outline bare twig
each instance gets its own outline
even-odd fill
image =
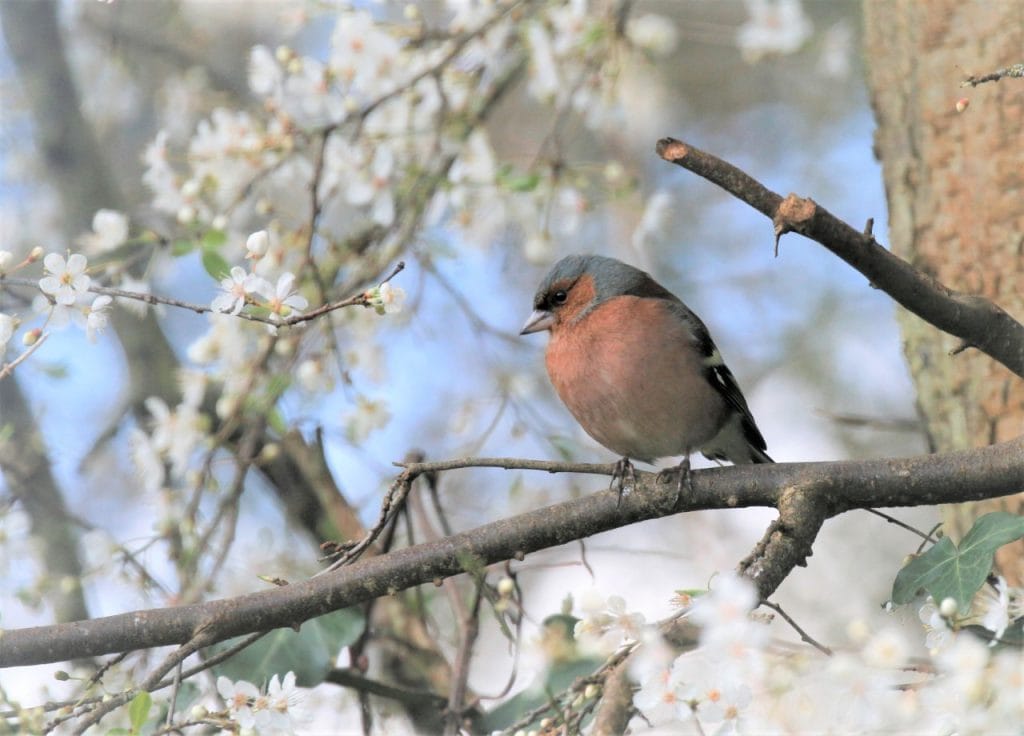
[[[896,518],[875,509],[869,508],[865,510],[884,519],[889,523],[900,527],[920,537],[925,541],[929,541],[934,544],[937,540],[928,533],[923,532],[904,522]]]
[[[828,656],[832,656],[833,653],[832,649],[818,642],[812,637],[801,627],[797,624],[795,620],[784,611],[781,606],[766,600],[762,600],[760,605],[768,608],[774,611],[788,623],[800,636],[801,640],[817,649]]]
[[[447,706],[447,700],[442,696],[426,691],[415,691],[401,688],[368,678],[357,670],[350,668],[330,670],[324,681],[361,692],[398,701],[402,703],[417,706],[427,706],[440,710]]]
[[[878,244],[871,235],[860,231],[840,220],[812,200],[791,194],[785,198],[774,192],[740,169],[714,156],[673,138],[665,138],[657,142],[656,151],[663,159],[687,169],[711,181],[770,218],[773,222],[777,245],[779,236],[789,232],[797,232],[823,245],[869,279],[870,283],[883,291],[904,307],[936,327],[977,348],[1003,364],[1019,376],[1024,377],[1024,326],[1002,309],[986,298],[954,291]]]
[[[463,618],[461,625],[462,633],[453,668],[452,686],[448,702],[448,709],[445,727],[445,736],[456,736],[462,728],[471,659],[479,632],[479,616],[481,603],[483,599],[483,589],[486,584],[486,576],[480,575],[476,583],[472,607]]]
[[[0,381],[13,373],[14,369],[28,358],[32,354],[42,346],[49,336],[49,333],[42,333],[38,339],[14,360],[8,363],[3,364],[0,368]]]
[[[970,75],[961,83],[960,87],[975,87],[983,83],[1000,81],[1005,78],[1020,78],[1024,77],[1024,63],[1018,63],[981,76]]]

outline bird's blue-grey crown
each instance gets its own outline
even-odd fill
[[[573,254],[563,258],[553,266],[539,287],[534,298],[534,306],[538,308],[542,306],[554,285],[560,282],[568,282],[573,283],[585,274],[589,274],[593,279],[596,298],[593,306],[614,296],[629,295],[646,297],[674,299],[673,295],[658,284],[646,272],[613,258],[590,254]]]

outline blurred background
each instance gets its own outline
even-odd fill
[[[816,243],[787,234],[775,258],[771,222],[712,185],[654,155],[655,140],[671,135],[732,162],[778,193],[809,196],[858,229],[872,217],[879,242],[886,243],[886,208],[861,55],[859,2],[748,2],[522,3],[451,57],[439,102],[424,85],[353,122],[377,96],[389,94],[423,67],[378,64],[374,84],[358,81],[370,59],[353,65],[347,93],[331,98],[345,71],[345,53],[364,54],[374,35],[343,48],[368,18],[406,54],[435,62],[502,6],[466,2],[356,5],[354,10],[313,2],[3,2],[0,251],[86,252],[94,281],[209,305],[219,288],[203,259],[213,249],[229,265],[243,265],[247,233],[268,228],[281,253],[266,277],[293,270],[312,305],[372,288],[400,258],[408,267],[390,283],[407,293],[400,313],[347,308],[299,333],[284,331],[267,358],[263,326],[163,306],[140,314],[117,299],[109,327],[93,344],[75,324],[58,331],[0,384],[7,457],[0,458],[0,626],[11,628],[52,622],[70,611],[94,616],[262,589],[258,574],[298,579],[318,570],[317,528],[289,497],[289,473],[273,471],[269,451],[226,505],[237,465],[223,435],[209,452],[218,422],[258,413],[193,402],[199,424],[169,430],[204,437],[182,450],[181,463],[157,447],[165,478],[140,471],[141,435],[153,436],[153,395],[173,410],[181,400],[177,372],[186,369],[207,393],[262,395],[268,444],[288,450],[287,436],[321,452],[338,492],[363,526],[373,523],[397,461],[417,449],[433,460],[478,455],[608,462],[616,459],[586,436],[556,399],[542,367],[546,335],[517,336],[541,277],[555,260],[573,251],[608,254],[646,269],[703,317],[742,388],[777,462],[904,456],[926,451],[891,301]],[[517,566],[525,614],[515,692],[544,668],[540,624],[570,596],[594,589],[655,620],[671,613],[674,590],[700,587],[747,555],[774,515],[765,510],[691,513],[625,528],[529,557]],[[838,643],[852,619],[878,620],[897,568],[917,538],[862,511],[826,523],[808,565],[788,578],[776,598],[816,638]],[[606,487],[601,479],[496,470],[446,472],[437,483],[445,523],[459,530]],[[39,437],[36,483],[46,476],[65,549],[57,551],[16,485],[26,477],[15,463]],[[469,684],[486,696],[513,668],[502,633],[487,618]],[[31,289],[0,286],[0,311],[20,318],[3,360],[19,356],[24,333],[44,324],[46,308]],[[7,697],[31,705],[65,693],[44,667],[0,675]],[[428,627],[446,653],[454,647],[445,597],[428,590]],[[337,73],[336,86],[304,98],[297,81],[317,60]],[[124,214],[130,235],[106,248],[100,208]],[[442,532],[441,520],[423,504],[411,524],[417,542]],[[310,180],[323,167],[316,235],[310,237]],[[217,537],[200,563],[183,561],[204,528]],[[313,133],[332,126],[354,151],[339,153]],[[930,509],[898,515],[925,530],[939,519]],[[249,171],[221,171],[229,149]],[[303,252],[322,268],[317,286]],[[40,278],[40,263],[13,275]],[[371,196],[354,189],[370,173]],[[401,139],[388,162],[383,142]],[[201,573],[202,587],[189,586],[187,572]]]

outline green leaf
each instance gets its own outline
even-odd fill
[[[331,669],[341,648],[354,642],[364,629],[364,616],[355,609],[344,609],[305,622],[298,632],[291,629],[276,629],[250,646],[214,667],[215,673],[235,681],[246,680],[258,686],[273,675],[294,671],[298,686],[312,687],[320,683]],[[218,652],[228,649],[240,641],[242,637],[224,642],[212,648]]]
[[[179,239],[172,242],[170,250],[172,256],[179,257],[186,255],[192,252],[196,247],[195,241],[188,239]]]
[[[1024,618],[1012,622],[1003,633],[999,640],[992,644],[994,651],[1009,650],[1019,650],[1024,648]],[[968,625],[961,630],[974,634],[981,641],[991,641],[994,632],[979,625]]]
[[[204,248],[201,257],[203,267],[211,276],[218,280],[225,278],[230,273],[230,266],[220,253],[213,249]]]
[[[908,603],[924,588],[938,604],[950,597],[956,600],[959,612],[964,615],[969,611],[971,601],[991,570],[994,552],[1001,546],[1024,536],[1024,518],[1004,512],[994,512],[977,519],[958,547],[946,536],[923,554],[915,558],[897,574],[892,591],[892,601],[898,604]]]
[[[146,722],[152,705],[152,698],[149,692],[143,691],[134,697],[129,705],[129,718],[132,734],[139,734]]]
[[[539,174],[527,174],[514,176],[510,176],[506,181],[507,188],[514,192],[529,192],[534,190],[540,182],[541,178]]]
[[[268,426],[279,435],[283,436],[287,434],[289,430],[288,425],[280,411],[276,407],[269,410],[266,415]]]
[[[919,591],[928,587],[933,580],[940,574],[940,568],[956,555],[956,547],[948,537],[943,537],[940,541],[924,553],[914,558],[900,570],[895,579],[891,597],[893,602],[897,604],[905,604],[914,599]]]
[[[271,401],[276,401],[290,386],[292,382],[291,376],[284,374],[274,374],[270,379],[267,385],[266,392]]]
[[[224,245],[227,241],[227,232],[220,230],[212,229],[204,232],[201,243],[204,250],[209,249],[218,249]]]
[[[959,545],[959,549],[962,555],[977,551],[984,554],[993,554],[1000,547],[1024,536],[1024,517],[1005,512],[992,512],[977,519],[972,527],[967,533]]]
[[[40,361],[34,361],[34,367],[48,377],[57,380],[63,380],[67,378],[69,374],[67,365],[63,363]]]

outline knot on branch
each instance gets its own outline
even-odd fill
[[[781,201],[772,218],[775,235],[775,255],[778,255],[779,241],[782,235],[792,232],[806,233],[817,211],[817,205],[812,199],[799,197],[795,194],[791,193]]]

